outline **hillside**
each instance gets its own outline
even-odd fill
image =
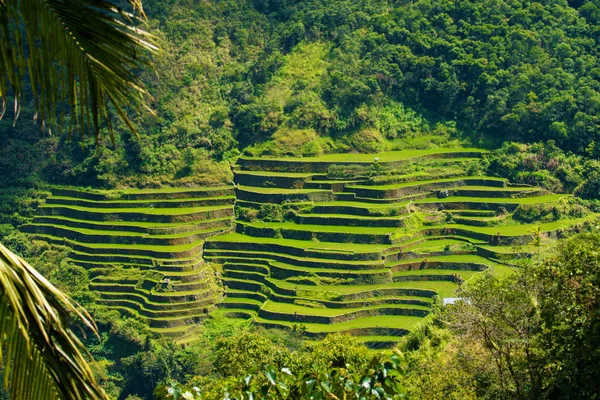
[[[462,283],[478,278],[484,270],[498,276],[509,276],[545,242],[591,226],[598,217],[572,196],[555,194],[536,186],[511,183],[504,178],[470,175],[466,170],[488,152],[480,149],[453,148],[433,150],[408,150],[371,154],[289,158],[240,157],[234,167],[234,186],[196,189],[157,189],[114,191],[88,191],[56,187],[31,222],[20,229],[38,239],[70,248],[68,259],[75,265],[86,269],[91,280],[89,288],[99,294],[102,304],[148,322],[151,331],[189,342],[195,340],[193,328],[210,314],[251,320],[255,326],[301,331],[305,338],[322,338],[331,331],[360,336],[371,348],[392,347],[400,337],[414,329],[429,312],[434,301],[453,296]]]
[[[121,125],[116,149],[109,144],[97,152],[91,142],[82,153],[79,143],[68,144],[64,135],[41,136],[35,124],[28,121],[34,111],[24,106],[22,123],[16,132],[5,119],[0,125],[3,144],[0,165],[4,184],[14,182],[31,186],[41,179],[60,184],[76,184],[107,187],[202,182],[213,186],[231,179],[223,160],[233,161],[238,154],[311,156],[352,151],[368,153],[399,149],[462,145],[495,147],[506,141],[536,142],[552,140],[562,151],[597,158],[600,110],[597,31],[599,10],[594,1],[460,3],[449,2],[331,1],[145,1],[152,29],[164,40],[164,51],[155,59],[155,72],[145,72],[157,117],[144,115],[136,122],[143,127],[137,140]]]
[[[600,5],[597,0],[510,1],[350,0],[146,0],[147,29],[157,36],[162,49],[155,55],[153,68],[134,72],[148,85],[150,111],[126,110],[137,127],[137,136],[119,119],[114,118],[115,144],[101,126],[99,146],[86,133],[44,128],[38,124],[34,88],[25,81],[19,121],[14,126],[11,88],[7,88],[8,106],[0,125],[0,241],[88,311],[99,327],[99,336],[86,329],[77,333],[94,359],[94,374],[111,400],[170,399],[173,393],[201,391],[204,399],[240,398],[259,393],[266,399],[327,398],[382,398],[384,387],[397,398],[534,399],[600,398],[599,354],[600,244]]]

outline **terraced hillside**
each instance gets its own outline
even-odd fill
[[[65,188],[55,188],[32,223],[23,227],[24,231],[49,242],[69,246],[72,250],[69,257],[75,264],[88,269],[92,278],[91,288],[99,292],[103,302],[110,307],[145,317],[155,331],[175,335],[186,331],[190,324],[202,320],[222,296],[222,290],[217,283],[212,269],[205,264],[202,255],[204,241],[209,237],[231,231],[233,224],[234,192],[232,186],[215,188],[142,190],[115,192],[87,191]]]
[[[329,332],[341,331],[360,336],[371,347],[389,346],[427,315],[435,296],[451,297],[459,284],[486,270],[499,274],[509,274],[515,259],[531,256],[536,240],[559,236],[567,230],[576,229],[597,216],[589,214],[542,223],[521,224],[514,218],[516,209],[564,202],[569,196],[552,194],[537,187],[512,184],[501,178],[485,176],[470,176],[466,171],[477,162],[483,151],[475,149],[401,151],[372,155],[332,155],[315,158],[290,159],[240,158],[235,168],[235,176],[238,218],[235,232],[209,238],[205,243],[204,258],[222,269],[226,297],[219,305],[219,312],[235,318],[251,318],[258,324],[271,327],[303,329],[309,337],[320,337]]]

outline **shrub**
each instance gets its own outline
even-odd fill
[[[0,224],[0,239],[11,234],[15,229],[12,225],[8,224]]]
[[[385,141],[381,135],[380,132],[375,129],[363,129],[354,133],[353,133],[346,138],[346,142],[354,149],[359,152],[364,153],[376,153],[381,152],[385,150]]]
[[[518,221],[527,223],[538,222],[550,222],[568,218],[579,218],[585,215],[590,210],[582,204],[580,199],[574,198],[566,198],[554,203],[542,204],[519,205],[513,214],[513,219]]]
[[[259,213],[259,211],[255,209],[238,206],[235,207],[235,211],[236,217],[240,220],[250,222],[254,221],[257,217]]]
[[[272,221],[279,222],[283,221],[283,207],[278,204],[272,204],[266,203],[268,204],[262,204],[258,212],[258,218],[259,218],[265,221]]]
[[[369,168],[371,167],[366,167],[358,165],[332,165],[329,166],[327,176],[330,178],[336,178],[349,179],[361,177],[369,175]]]

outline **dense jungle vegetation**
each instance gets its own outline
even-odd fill
[[[269,398],[338,398],[359,393],[358,383],[385,381],[381,374],[393,376],[389,387],[412,398],[434,399],[549,398],[598,398],[600,265],[597,250],[600,240],[597,234],[579,235],[552,251],[543,251],[512,280],[488,277],[464,291],[475,301],[450,310],[436,309],[432,322],[407,336],[392,359],[389,354],[376,358],[354,339],[336,334],[319,343],[303,343],[300,334],[257,330],[248,325],[217,318],[204,325],[198,341],[187,346],[154,336],[143,322],[104,308],[90,289],[88,272],[67,262],[67,249],[32,240],[16,229],[29,220],[46,195],[46,183],[108,188],[213,185],[232,181],[229,163],[241,154],[260,156],[310,156],[334,153],[474,145],[495,150],[472,170],[583,197],[590,210],[598,211],[600,195],[600,6],[599,0],[485,1],[375,0],[145,0],[150,28],[162,41],[162,52],[155,58],[155,71],[140,71],[148,85],[156,115],[144,114],[137,118],[138,138],[119,122],[116,142],[95,147],[92,139],[69,139],[67,132],[42,132],[34,120],[34,104],[25,104],[16,128],[9,117],[0,121],[0,241],[23,257],[91,313],[102,332],[100,339],[88,334],[85,342],[96,361],[98,379],[109,396],[120,399],[155,399],[154,391],[163,398],[197,387],[205,399],[244,395],[250,389]]]
[[[421,1],[241,1],[199,2],[183,1],[148,1],[145,5],[153,31],[164,41],[163,52],[155,61],[157,70],[144,72],[158,117],[146,115],[139,120],[140,139],[133,137],[123,125],[116,144],[97,149],[89,142],[82,152],[81,145],[61,134],[43,135],[31,120],[14,129],[6,118],[0,126],[3,144],[0,168],[3,184],[32,186],[41,181],[97,186],[142,185],[228,180],[228,168],[219,162],[233,159],[238,153],[311,155],[349,151],[370,152],[396,148],[441,145],[453,140],[496,146],[506,141],[553,143],[554,153],[596,158],[599,154],[600,77],[598,36],[600,9],[596,1],[495,1],[487,2]],[[521,162],[519,167],[555,172],[569,190],[598,171],[594,163],[574,171],[563,165],[546,167]],[[534,164],[541,150],[537,147],[516,149]],[[23,122],[33,117],[32,109],[22,111]],[[579,158],[569,163],[585,164]],[[495,172],[507,174],[506,168]]]

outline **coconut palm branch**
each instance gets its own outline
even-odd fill
[[[76,318],[87,328],[96,333],[95,326],[85,311],[78,309],[69,299],[22,259],[11,252],[0,243],[0,359],[3,363],[5,385],[10,382],[11,399],[34,399],[38,400],[55,399],[105,399],[106,397],[96,382],[86,358],[86,350],[81,342],[70,328],[72,317]]]
[[[111,115],[115,112],[135,134],[134,127],[126,112],[129,108],[138,111],[144,107],[149,96],[136,71],[149,64],[149,58],[157,49],[154,36],[136,26],[139,21],[145,19],[141,6],[141,0],[127,0],[134,10],[130,13],[117,5],[118,0],[0,0],[0,119],[5,113],[8,105],[7,98],[12,95],[14,101],[13,120],[16,124],[23,101],[33,101],[36,111],[36,117],[44,130],[57,126],[60,131],[68,120],[69,137],[74,126],[79,129],[82,137],[95,135],[97,145],[102,124],[106,124],[113,143],[114,137]],[[26,93],[31,93],[31,100],[24,97]]]

